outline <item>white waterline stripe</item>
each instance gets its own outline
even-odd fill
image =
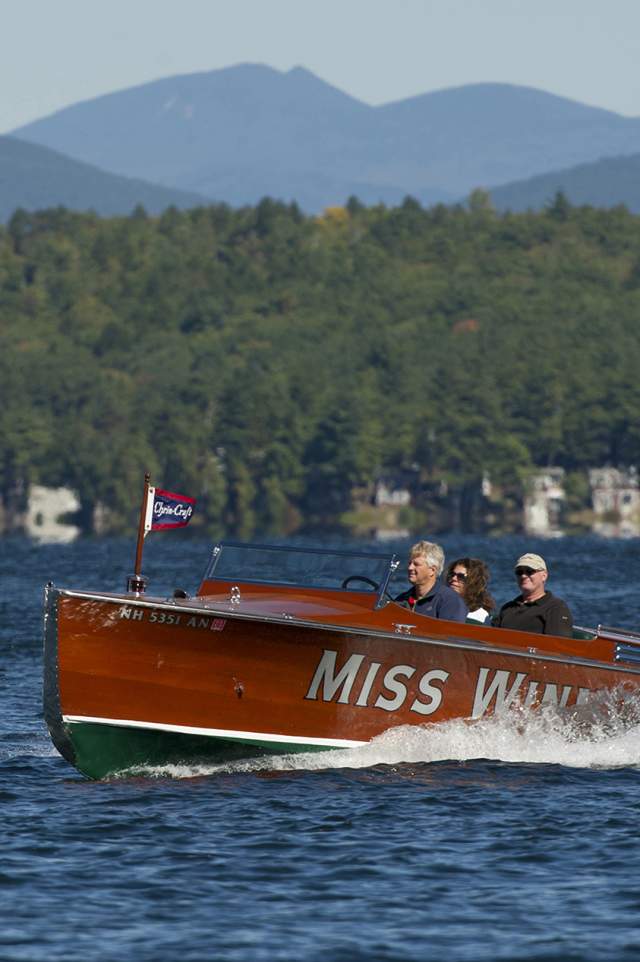
[[[352,740],[320,738],[316,737],[286,736],[278,734],[203,728],[124,719],[113,719],[100,717],[69,715],[63,715],[63,722],[69,724],[96,724],[148,729],[219,738],[241,739],[249,741],[263,741],[303,745],[314,745],[340,748],[359,747],[364,745],[368,742]]]

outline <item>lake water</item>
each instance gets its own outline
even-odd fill
[[[42,586],[51,579],[59,586],[122,590],[133,563],[134,541],[85,541],[66,546],[39,546],[26,540],[0,539],[0,800],[2,804],[0,878],[0,959],[4,962],[159,962],[221,960],[356,962],[363,960],[639,960],[640,949],[640,728],[612,727],[577,743],[563,724],[538,717],[517,725],[507,719],[395,730],[361,749],[208,769],[161,769],[146,777],[99,783],[83,779],[53,749],[41,716]],[[639,627],[638,541],[441,538],[449,558],[471,552],[491,564],[494,593],[500,604],[515,594],[512,561],[527,548],[544,554],[550,567],[550,588],[570,603],[578,624]],[[144,568],[153,593],[169,593],[176,585],[194,591],[208,559],[209,546],[174,533],[153,534],[146,543]],[[388,545],[405,555],[409,541]]]

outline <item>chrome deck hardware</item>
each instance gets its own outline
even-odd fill
[[[148,579],[140,574],[133,574],[128,577],[127,582],[127,592],[134,594],[137,598],[144,593],[148,584]]]
[[[614,657],[615,661],[625,661],[634,664],[640,664],[640,648],[634,645],[617,643],[615,648]]]
[[[625,642],[631,645],[636,645],[640,646],[640,633],[635,632],[628,630],[624,630],[598,625],[597,630],[597,639],[601,638],[618,642]]]

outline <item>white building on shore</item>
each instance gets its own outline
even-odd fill
[[[627,468],[619,468],[607,467],[590,469],[589,473],[594,519],[593,531],[609,537],[628,537],[640,535],[640,489],[637,469],[632,466]]]
[[[24,525],[25,533],[41,542],[54,543],[67,543],[73,541],[81,532],[78,526],[65,522],[64,517],[79,511],[80,505],[79,499],[71,489],[65,487],[49,488],[39,485],[34,485],[30,488],[28,504]]]
[[[530,477],[526,494],[524,500],[524,527],[527,534],[548,537],[556,537],[562,534],[561,523],[562,513],[565,505],[566,497],[563,484],[564,480],[564,469],[559,467],[551,467],[540,471]]]

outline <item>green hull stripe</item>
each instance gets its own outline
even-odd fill
[[[100,779],[133,769],[153,767],[169,764],[190,764],[202,762],[215,764],[276,754],[286,754],[329,750],[335,746],[265,741],[252,739],[207,737],[170,731],[156,730],[99,724],[74,722],[65,726],[75,753],[75,766],[84,774],[93,779]]]
[[[64,724],[96,724],[114,727],[132,728],[168,732],[234,741],[253,742],[260,744],[271,744],[281,743],[289,746],[297,744],[303,746],[305,751],[311,746],[323,748],[343,748],[360,747],[367,742],[344,739],[318,737],[286,736],[271,732],[256,732],[245,730],[222,729],[187,726],[119,718],[112,718],[100,716],[74,715],[63,715]]]

